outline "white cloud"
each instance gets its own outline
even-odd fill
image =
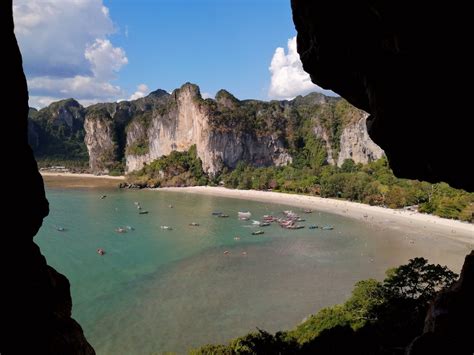
[[[269,68],[271,75],[271,81],[268,96],[273,99],[291,99],[299,95],[304,95],[316,91],[331,95],[336,95],[331,91],[323,89],[311,82],[309,74],[304,71],[297,51],[296,42],[296,36],[288,40],[288,51],[286,54],[284,48],[278,47],[275,51]]]
[[[203,99],[214,98],[215,95],[213,95],[207,92],[203,92],[201,96],[202,96]]]
[[[52,99],[59,99],[67,97],[75,97],[85,104],[105,100],[115,100],[124,93],[119,87],[111,83],[121,68],[129,62],[122,48],[114,47],[108,38],[115,30],[108,8],[104,6],[103,0],[14,0],[15,30],[23,56],[24,66],[28,81],[32,105],[41,106]]]
[[[112,43],[106,39],[96,39],[95,43],[87,47],[84,54],[86,58],[91,64],[92,71],[95,77],[99,79],[109,80],[114,78],[116,73],[120,70],[122,66],[127,64],[128,62],[125,52],[122,48],[113,47]]]
[[[130,96],[130,100],[135,100],[144,97],[149,93],[149,89],[147,85],[145,84],[141,84],[137,86],[137,91],[136,91]]]

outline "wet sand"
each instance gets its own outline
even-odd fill
[[[50,188],[116,188],[125,178],[122,176],[113,176],[103,175],[83,174],[63,173],[47,172],[40,172],[43,178],[45,185]]]

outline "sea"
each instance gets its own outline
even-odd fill
[[[374,278],[382,280],[387,269],[407,262],[411,258],[422,255],[431,262],[445,264],[458,271],[470,246],[448,238],[436,238],[416,230],[403,230],[322,212],[305,213],[298,207],[176,192],[106,188],[49,188],[46,193],[50,203],[50,212],[35,240],[51,265],[70,279],[73,302],[73,316],[81,325],[87,338],[98,354],[160,354],[166,352],[185,354],[188,350],[210,343],[226,343],[231,339],[259,329],[271,332],[293,328],[310,315],[325,307],[340,303],[349,297],[354,284],[361,279]],[[284,210],[292,210],[306,220],[304,229],[286,230],[275,224],[260,228],[252,223],[266,215],[281,217]],[[249,221],[238,220],[238,211],[250,211],[252,215]],[[334,230],[308,229],[311,224],[319,226],[332,225]],[[213,212],[228,214],[227,218],[216,217]],[[260,235],[251,235],[257,229],[265,232]],[[97,252],[98,248],[104,249],[104,256]]]

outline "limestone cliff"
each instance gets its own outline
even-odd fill
[[[241,159],[256,165],[281,165],[292,161],[284,145],[284,141],[273,135],[259,136],[250,130],[232,130],[228,124],[218,125],[215,115],[222,114],[221,108],[229,109],[229,103],[226,99],[216,102],[207,102],[202,99],[197,86],[190,84],[186,84],[173,92],[167,103],[167,109],[155,110],[151,113],[150,122],[144,123],[142,115],[131,122],[127,130],[127,144],[126,167],[127,172],[140,169],[143,165],[175,150],[180,151],[188,150],[192,145],[196,145],[198,157],[202,160],[204,170],[208,173],[213,174],[221,170],[224,166],[234,168]]]
[[[38,111],[34,109],[29,109],[28,126],[28,139],[37,159],[49,159],[79,161],[88,161],[88,156],[86,148],[84,144],[84,122],[85,110],[83,106],[73,99],[67,99],[53,103],[49,106]]]
[[[198,158],[202,160],[204,171],[212,175],[226,168],[234,169],[241,160],[255,166],[286,165],[305,152],[310,145],[321,145],[326,163],[341,165],[345,159],[351,158],[357,163],[366,163],[381,157],[384,152],[369,139],[366,126],[366,114],[350,105],[344,100],[315,93],[298,97],[290,101],[277,101],[239,100],[225,90],[219,91],[214,99],[202,99],[198,86],[188,83],[170,93],[158,90],[141,99],[116,103],[103,103],[84,108],[72,99],[57,102],[38,112],[30,111],[30,142],[38,153],[55,149],[66,154],[82,151],[88,157],[91,172],[99,174],[130,172],[141,169],[143,165],[174,151],[185,151],[196,144]],[[48,127],[50,134],[44,143],[45,135],[41,135],[41,127]],[[74,144],[76,149],[64,146]],[[79,153],[68,158],[74,160]],[[84,143],[77,141],[83,139]]]
[[[385,152],[371,140],[368,134],[366,122],[368,115],[365,115],[357,121],[347,126],[343,131],[340,138],[340,149],[337,162],[338,167],[342,165],[345,159],[351,159],[355,162],[364,164],[381,158]]]

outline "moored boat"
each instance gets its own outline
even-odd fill
[[[240,211],[238,213],[238,217],[241,218],[250,218],[251,216],[251,212],[249,211],[244,212]]]

